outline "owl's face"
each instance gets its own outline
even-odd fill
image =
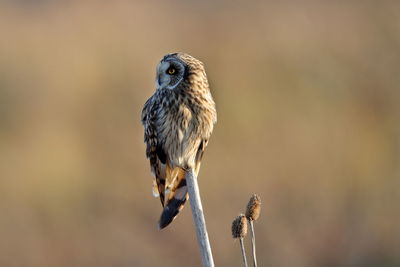
[[[198,74],[199,78],[204,78],[199,76],[205,76],[204,68],[202,63],[196,59],[187,54],[181,53],[174,53],[172,54],[167,54],[160,62],[157,67],[156,84],[156,89],[174,89],[178,86],[184,81],[190,79],[189,74]],[[186,81],[189,83],[191,81]]]
[[[183,80],[186,68],[187,68],[186,64],[174,54],[169,54],[163,58],[157,67],[156,84],[157,89],[165,89],[163,88],[172,89],[176,88]]]

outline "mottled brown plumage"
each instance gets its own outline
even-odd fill
[[[154,191],[158,193],[162,204],[164,208],[159,223],[160,228],[166,227],[175,217],[182,208],[188,197],[185,175],[185,170],[191,168],[195,170],[196,176],[199,171],[201,159],[217,119],[215,105],[213,101],[203,63],[187,54],[181,53],[173,53],[165,56],[157,66],[156,85],[156,92],[147,101],[144,106],[141,117],[145,132],[144,139],[146,146],[146,155],[149,159],[152,172],[155,176]]]

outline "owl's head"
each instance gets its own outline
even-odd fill
[[[206,75],[204,70],[204,66],[202,62],[187,54],[183,53],[174,53],[165,55],[160,62],[157,67],[156,84],[157,89],[174,89],[178,86],[183,82],[185,82],[190,85],[193,81],[193,76],[197,79],[201,79],[206,80]]]

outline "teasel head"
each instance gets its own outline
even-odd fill
[[[260,198],[257,194],[253,194],[248,203],[246,210],[246,218],[250,221],[254,221],[258,219],[260,215],[261,207],[261,200]]]
[[[247,234],[247,224],[246,217],[244,214],[240,214],[240,215],[236,217],[232,223],[232,234],[233,238],[244,238]]]

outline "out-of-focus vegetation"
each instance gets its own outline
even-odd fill
[[[260,266],[400,266],[400,122],[400,3],[395,1],[329,2],[292,1],[279,3],[227,1],[31,1],[1,1],[0,9],[0,266],[97,266],[201,266],[189,207],[185,208],[177,219],[165,230],[159,232],[156,226],[161,210],[160,202],[151,195],[151,175],[144,154],[143,131],[139,121],[142,105],[154,90],[154,70],[159,60],[166,52],[185,51],[204,61],[218,108],[218,123],[205,155],[199,179],[213,253],[217,266],[240,266],[240,253],[230,234],[231,219],[243,211],[250,195],[257,192],[263,200],[263,212],[256,224],[258,259]]]

